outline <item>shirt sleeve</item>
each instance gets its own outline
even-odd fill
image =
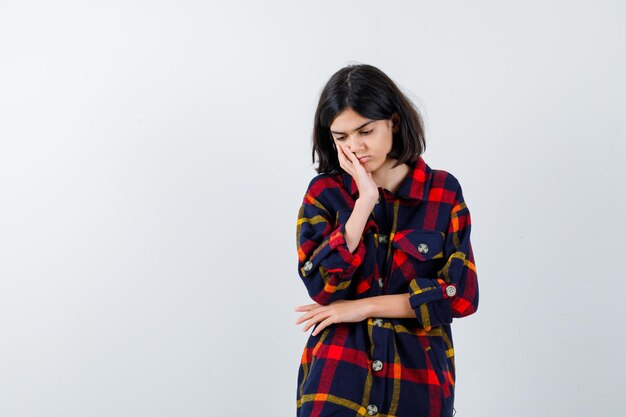
[[[445,264],[437,273],[437,278],[418,278],[412,279],[409,285],[409,301],[421,326],[427,330],[434,326],[452,322],[452,318],[459,318],[467,316],[475,312],[478,308],[479,296],[476,267],[470,238],[471,224],[470,212],[464,200],[461,186],[457,185],[444,248],[444,255],[447,259]]]
[[[298,273],[304,283],[311,298],[320,305],[327,305],[338,299],[346,299],[349,292],[351,283],[356,271],[363,262],[366,251],[363,235],[354,251],[350,251],[345,240],[346,224],[352,213],[352,209],[339,209],[333,217],[330,211],[308,190],[299,209],[297,224],[297,233]]]

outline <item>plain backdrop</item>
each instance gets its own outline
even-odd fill
[[[623,412],[624,338],[624,216],[626,112],[625,5],[619,1],[391,1],[70,1],[0,1],[0,6],[0,415],[4,417],[197,416],[244,417],[295,416],[297,366],[308,335],[295,322],[294,306],[311,302],[297,273],[296,218],[306,187],[316,173],[310,157],[313,116],[321,88],[333,73],[349,63],[371,63],[387,73],[420,108],[426,124],[426,162],[433,168],[448,170],[460,180],[472,218],[472,238],[480,290],[478,312],[453,322],[457,372],[455,417],[562,417],[615,416]]]

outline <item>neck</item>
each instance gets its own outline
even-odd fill
[[[372,178],[377,185],[392,192],[395,192],[402,181],[406,176],[410,169],[408,165],[402,164],[392,169],[393,164],[397,161],[394,159],[389,159],[377,170],[372,173]]]

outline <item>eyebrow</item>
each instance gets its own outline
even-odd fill
[[[374,122],[376,120],[371,120],[359,126],[353,130],[353,132],[358,130],[364,127],[369,124]],[[338,134],[344,134],[347,132],[343,132],[333,131],[331,129],[331,133]]]

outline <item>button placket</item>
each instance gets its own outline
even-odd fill
[[[391,262],[390,256],[392,251],[393,230],[395,229],[395,220],[389,216],[387,201],[383,192],[379,197],[378,201],[384,204],[377,204],[376,213],[380,223],[379,233],[375,234],[375,241],[377,244],[377,256],[378,268],[374,278],[380,290],[374,293],[384,294],[383,287],[387,287],[384,281],[389,278],[389,274]],[[382,360],[376,359],[378,357],[384,357],[385,353],[385,349],[383,343],[374,342],[375,347],[372,352],[372,358],[370,364],[370,372],[380,377],[375,377],[372,383],[372,392],[373,394],[370,398],[371,403],[366,406],[367,415],[372,416],[378,415],[380,411],[378,406],[381,402],[383,393],[387,382],[381,372],[383,372],[384,364]],[[382,335],[385,321],[381,317],[377,317],[372,320],[372,325],[380,329],[373,330],[373,336],[377,341]],[[397,202],[394,201],[394,217],[397,213]],[[387,228],[391,225],[391,229]]]

